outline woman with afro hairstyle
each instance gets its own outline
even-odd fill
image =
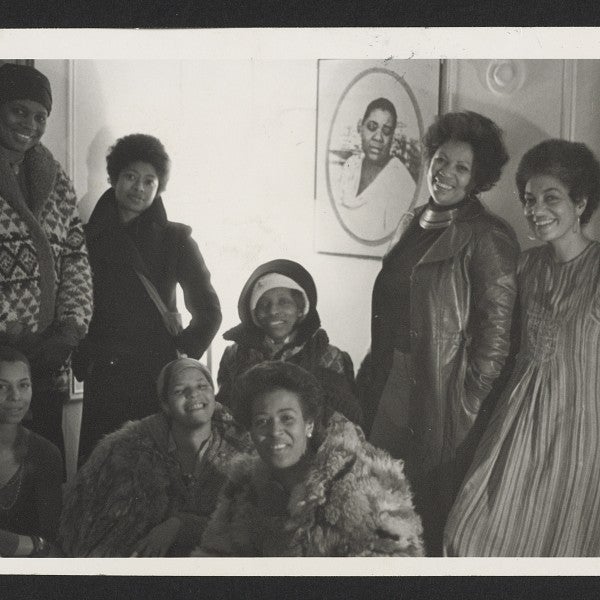
[[[429,555],[441,555],[443,524],[469,463],[493,387],[503,370],[508,353],[514,301],[516,296],[516,266],[519,250],[513,230],[483,207],[478,196],[496,183],[508,158],[499,127],[486,117],[474,112],[455,112],[442,115],[428,130],[424,140],[430,198],[427,204],[405,215],[374,285],[372,300],[372,333],[371,352],[358,375],[369,442],[405,460],[406,472],[414,490],[416,507],[423,520],[426,547]]]
[[[600,552],[600,373],[597,362],[600,351],[600,243],[591,240],[581,231],[597,207],[600,196],[600,164],[586,145],[552,138],[537,145],[523,156],[516,175],[517,190],[533,237],[544,243],[523,253],[518,264],[519,303],[521,307],[521,344],[512,376],[500,398],[448,520],[445,536],[446,553],[455,556],[599,556]]]
[[[168,181],[170,160],[158,138],[143,134],[132,134],[118,140],[107,155],[107,168],[111,186],[98,201],[86,229],[94,287],[94,311],[88,334],[73,361],[78,379],[85,379],[82,425],[79,450],[80,459],[87,456],[101,436],[117,429],[127,420],[139,419],[159,411],[154,383],[162,367],[181,353],[198,360],[210,344],[221,322],[220,304],[198,246],[191,236],[191,227],[168,221],[161,195]],[[189,326],[182,330],[175,325],[168,326],[168,314],[176,314],[176,284],[183,288],[186,309],[193,315]],[[153,299],[148,283],[161,300]],[[161,301],[164,309],[158,309]]]

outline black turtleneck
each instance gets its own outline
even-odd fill
[[[410,353],[410,298],[411,278],[414,268],[445,230],[445,228],[425,229],[420,226],[419,219],[415,217],[400,241],[386,257],[374,285],[372,300],[372,354],[373,364],[382,371],[380,375],[381,383],[384,383],[390,368],[394,348],[406,353]],[[430,198],[429,207],[437,212],[446,211],[460,207],[469,202],[467,198],[456,204],[449,206],[439,206]]]

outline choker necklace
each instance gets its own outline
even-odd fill
[[[448,227],[455,219],[461,207],[469,201],[468,199],[463,200],[452,207],[445,208],[434,205],[431,199],[419,219],[419,225],[424,229],[439,229]]]

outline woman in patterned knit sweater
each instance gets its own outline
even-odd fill
[[[68,361],[72,350],[85,335],[92,312],[92,283],[82,226],[77,209],[77,199],[71,182],[60,165],[40,142],[52,107],[50,81],[34,67],[6,63],[0,69],[0,343],[16,347],[23,351],[31,363],[33,382],[32,410],[34,419],[31,428],[62,448],[62,404],[68,392]]]

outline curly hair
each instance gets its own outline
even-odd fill
[[[363,116],[362,123],[364,124],[370,114],[377,109],[388,112],[392,115],[393,121],[394,122],[393,129],[397,128],[396,127],[397,121],[397,112],[392,102],[386,98],[380,97],[370,102],[367,107]]]
[[[430,162],[438,148],[450,140],[468,143],[472,147],[474,161],[472,177],[473,187],[472,192],[476,194],[482,192],[490,190],[500,178],[503,166],[507,163],[509,157],[504,143],[502,130],[490,119],[478,113],[470,111],[447,113],[438,117],[434,123],[428,129],[423,139],[424,152],[426,160]]]
[[[138,133],[128,135],[118,139],[110,149],[106,158],[107,164],[107,169],[111,182],[116,182],[121,172],[134,162],[139,161],[151,164],[155,169],[159,179],[158,194],[162,193],[165,189],[168,181],[170,170],[170,159],[163,145],[158,138],[145,134]]]
[[[232,411],[236,420],[250,431],[252,423],[252,408],[255,401],[264,394],[274,390],[281,389],[294,393],[299,397],[303,418],[314,422],[316,430],[321,422],[325,400],[323,390],[314,376],[304,369],[294,363],[282,361],[266,361],[256,365],[247,371],[238,379],[234,385],[232,397]]]
[[[600,164],[594,154],[585,144],[558,139],[548,139],[536,145],[524,154],[519,164],[516,175],[516,183],[520,200],[524,203],[525,188],[529,180],[536,175],[546,175],[554,177],[561,181],[569,191],[569,196],[574,203],[586,198],[588,202],[580,218],[581,225],[588,223],[600,200]]]
[[[10,346],[0,346],[0,363],[13,363],[20,362],[24,363],[27,367],[30,374],[31,374],[31,368],[30,363],[27,357],[20,351]]]

